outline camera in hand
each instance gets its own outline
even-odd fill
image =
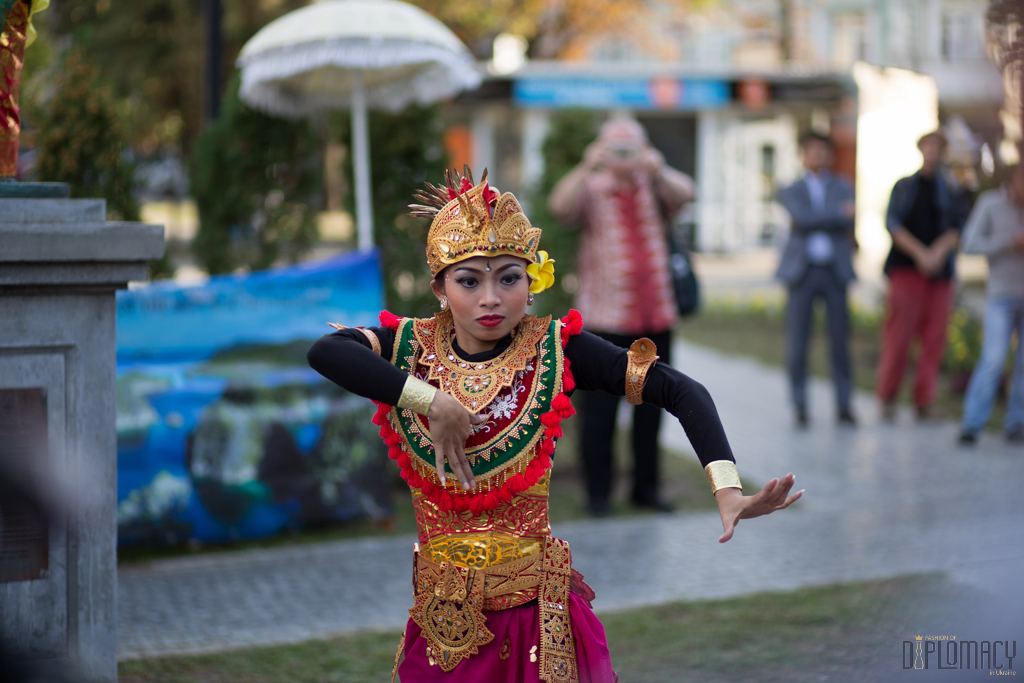
[[[634,159],[640,156],[642,150],[640,147],[632,145],[627,145],[625,146],[610,146],[609,149],[610,153],[617,159],[624,160]]]

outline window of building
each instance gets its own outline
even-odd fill
[[[942,54],[944,59],[948,61],[979,59],[985,59],[983,27],[980,12],[955,8],[944,10],[942,20]]]
[[[867,35],[865,14],[861,12],[845,12],[833,15],[832,28],[831,54],[833,63],[836,67],[845,69],[851,67],[854,62],[866,60],[867,54]]]

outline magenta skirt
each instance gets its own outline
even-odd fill
[[[445,673],[435,664],[430,664],[426,651],[428,643],[421,635],[421,629],[410,619],[407,625],[403,660],[398,670],[401,683],[477,683],[484,680],[490,683],[539,683],[539,606],[532,605],[485,613],[487,627],[494,635],[494,639],[480,648],[478,653],[459,663],[453,671]],[[576,594],[570,594],[570,609],[581,683],[617,683],[619,678],[612,668],[604,628],[592,610]]]

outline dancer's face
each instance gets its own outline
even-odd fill
[[[491,349],[518,324],[525,314],[529,292],[529,279],[526,273],[527,260],[504,254],[496,257],[474,257],[449,266],[431,284],[436,297],[447,296],[454,321],[459,346],[467,353],[472,354]]]

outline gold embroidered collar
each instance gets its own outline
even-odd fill
[[[468,362],[458,356],[453,347],[454,327],[451,311],[442,311],[433,318],[416,325],[413,331],[422,351],[418,363],[429,368],[428,380],[455,398],[472,413],[477,414],[485,410],[503,389],[511,386],[517,372],[525,369],[532,358],[536,357],[539,342],[547,332],[550,325],[550,316],[540,319],[532,315],[525,315],[513,332],[513,338],[509,347],[495,358],[487,361]]]

